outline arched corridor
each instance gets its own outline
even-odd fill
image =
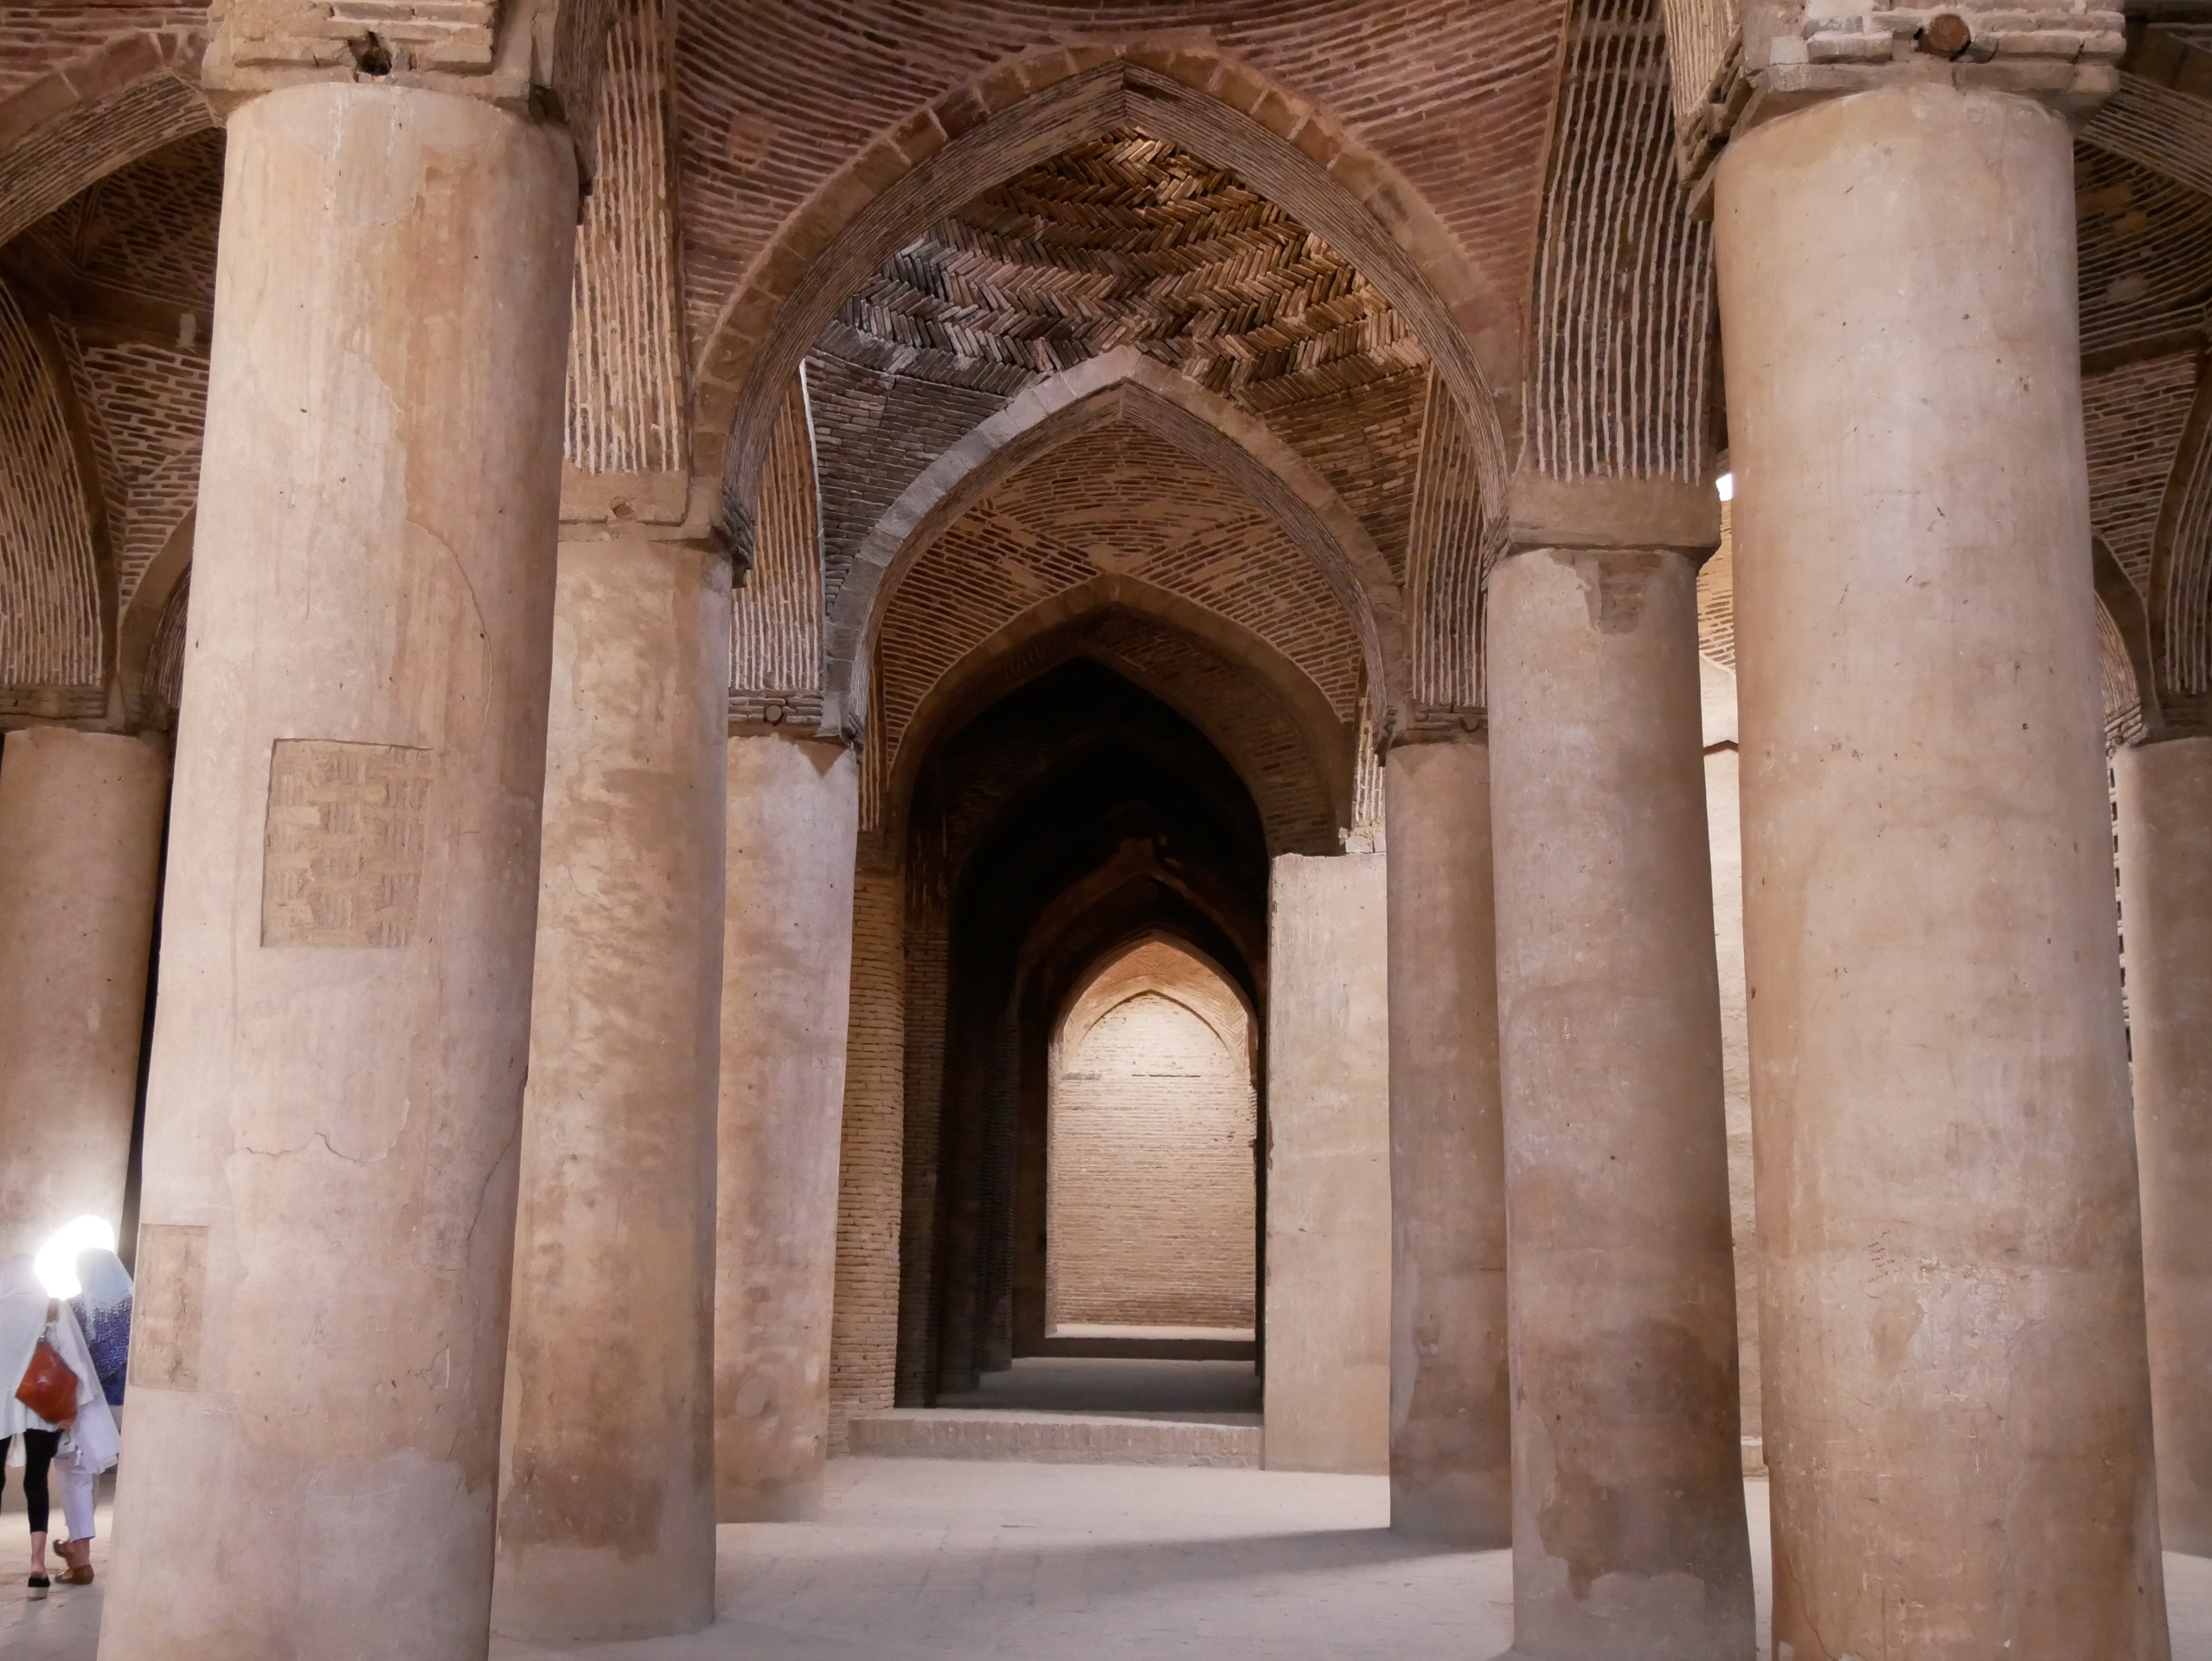
[[[2195,0],[2018,8],[1717,0],[115,0],[0,10],[0,1373],[94,1321],[15,1254],[110,1228],[134,1279],[126,1364],[74,1375],[85,1421],[0,1387],[29,1573],[0,1578],[0,1648],[54,1661],[475,1661],[542,1653],[1519,1655],[1550,1661],[2212,1661],[2212,1284],[2198,1227],[2212,1178],[2212,35]]]

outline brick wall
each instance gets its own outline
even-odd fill
[[[1253,1324],[1256,1101],[1246,1012],[1214,971],[1174,947],[1155,941],[1125,957],[1075,1002],[1055,1039],[1050,1078],[1048,1263],[1048,1323],[1247,1328]]]
[[[848,1421],[854,1413],[891,1406],[896,1347],[904,1097],[905,1002],[902,914],[903,877],[897,872],[862,869],[856,876],[851,996],[840,1172],[830,1395],[831,1452],[846,1452]]]

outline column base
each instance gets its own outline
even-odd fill
[[[824,1506],[824,1481],[818,1474],[810,1478],[785,1482],[723,1487],[717,1496],[716,1519],[719,1523],[813,1521],[820,1516]]]
[[[495,1586],[491,1626],[497,1637],[527,1643],[561,1645],[618,1642],[683,1636],[702,1631],[715,1620],[711,1569],[702,1577],[689,1563],[671,1564],[655,1542],[656,1530],[646,1529],[636,1542],[601,1546],[503,1546]],[[622,1587],[619,1596],[610,1597],[610,1587]]]
[[[1409,1489],[1394,1479],[1390,1509],[1389,1531],[1403,1538],[1439,1544],[1470,1552],[1510,1549],[1511,1499],[1509,1481],[1464,1478],[1432,1483]]]

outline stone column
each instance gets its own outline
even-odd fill
[[[2205,1222],[2212,1213],[2212,736],[2190,736],[2123,749],[2113,759],[2117,787],[2122,920],[2131,1036],[2161,1531],[2164,1549],[2212,1556],[2212,1230]]]
[[[1779,1652],[2017,1661],[2167,1652],[2153,1491],[2140,1230],[2120,1001],[2079,381],[2072,144],[2065,122],[2028,99],[1921,82],[1818,103],[1735,138],[1719,161],[1715,214],[1732,446],[1746,911]]]
[[[723,1522],[804,1518],[818,1510],[829,1433],[830,1347],[852,956],[859,769],[846,747],[750,733],[728,738],[728,906],[722,989],[715,1377],[715,1514]]]
[[[561,542],[528,1096],[525,1106],[503,1446],[496,1631],[536,1642],[614,1641],[697,1631],[714,1618],[711,1390],[715,1124],[721,975],[725,733],[731,612],[728,561],[683,544],[629,539]]]
[[[86,1214],[120,1225],[133,1122],[169,770],[167,744],[158,740],[44,728],[9,732],[0,750],[0,1256],[35,1250],[56,1228]]]
[[[1471,732],[1455,741],[1402,744],[1389,751],[1384,773],[1388,831],[1388,916],[1392,1261],[1390,1472],[1393,1530],[1482,1550],[1508,1546],[1512,1536],[1504,1161],[1499,1096],[1497,965],[1491,856],[1490,766],[1486,736]]]
[[[480,1661],[487,1639],[517,1138],[526,1064],[576,170],[568,136],[472,98],[366,82],[305,84],[252,99],[231,113],[183,722],[176,756],[161,982],[145,1135],[131,1423],[100,1647],[109,1661],[319,1655],[357,1661]]]
[[[1279,856],[1271,866],[1266,1115],[1264,1463],[1272,1469],[1381,1473],[1388,1468],[1391,1240],[1386,855]]]
[[[1675,551],[1536,548],[1510,556],[1490,575],[1488,653],[1501,1049],[1510,1254],[1516,1652],[1551,1661],[1749,1661],[1754,1647],[1753,1585],[1740,1463],[1738,1375],[1720,1028],[1702,758],[1693,558]]]

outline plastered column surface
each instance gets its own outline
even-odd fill
[[[1755,1202],[1755,1174],[1749,1098],[1749,1062],[1743,931],[1742,864],[1734,678],[1732,671],[1701,656],[1699,668],[1703,711],[1704,772],[1722,1037],[1722,1073],[1728,1151],[1729,1195],[1736,1292],[1741,1446],[1746,1475],[1763,1474],[1761,1374],[1758,1337],[1758,1239]]]
[[[1719,1014],[1701,746],[1693,561],[1674,552],[1536,549],[1510,557],[1490,576],[1488,649],[1499,994],[1512,1309],[1515,1653],[1559,1661],[1749,1661],[1754,1638],[1751,1568],[1740,1465],[1737,1356]]]
[[[2115,756],[2122,913],[2142,1206],[2149,1340],[2163,1544],[2167,1549],[2212,1556],[2212,737],[2197,736],[2122,749]]]
[[[729,737],[726,940],[722,984],[715,1395],[717,1517],[723,1522],[798,1519],[818,1510],[827,1446],[840,1161],[852,972],[858,767],[847,747],[757,734]]]
[[[1272,865],[1267,1027],[1264,1459],[1268,1468],[1377,1473],[1389,1469],[1391,1255],[1386,855],[1373,854],[1322,858],[1282,855]]]
[[[2071,136],[2061,119],[2027,100],[1923,83],[1821,103],[1736,138],[1718,163],[1715,216],[1732,446],[1746,911],[1778,1652],[1979,1661],[2164,1657],[2167,1643],[2154,1499],[2137,1182],[2120,1001],[2080,394]]]
[[[576,170],[568,137],[470,99],[383,86],[314,84],[257,97],[230,116],[183,723],[176,752],[157,1015],[147,1119],[126,1460],[100,1649],[109,1661],[236,1661],[240,1656],[478,1661],[486,1645],[518,1130],[527,1053]]]
[[[730,604],[727,561],[680,544],[623,540],[561,543],[528,1096],[525,1102],[505,1421],[495,1627],[503,1635],[542,1641],[610,1641],[696,1631],[714,1617],[710,1403],[715,1128],[721,947],[725,736]]]
[[[1391,1519],[1394,1530],[1484,1550],[1509,1545],[1511,1533],[1511,1461],[1508,1355],[1504,1158],[1499,1094],[1496,940],[1491,863],[1489,754],[1485,738],[1474,734],[1453,742],[1399,745],[1386,760],[1391,1200]]]
[[[47,728],[10,732],[0,752],[0,1255],[35,1251],[56,1228],[87,1214],[119,1225],[129,1157],[169,773],[167,746],[160,741]]]

